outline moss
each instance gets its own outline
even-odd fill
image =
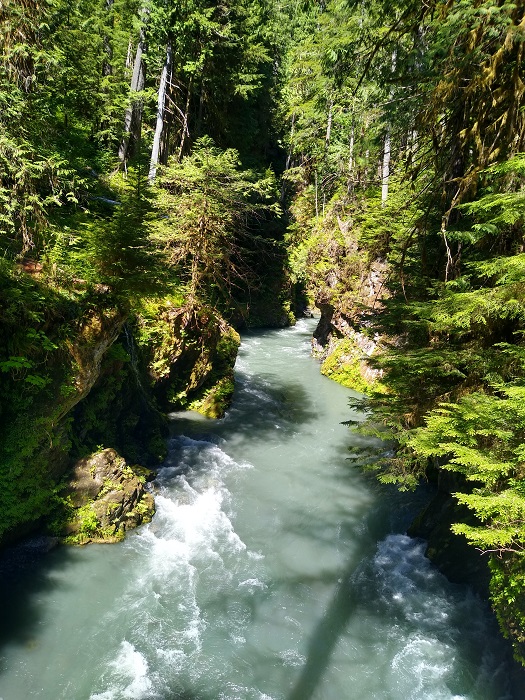
[[[145,463],[153,465],[162,461],[166,455],[166,442],[167,430],[166,419],[156,407],[153,395],[149,387],[143,360],[139,356],[134,366],[125,344],[132,341],[125,336],[107,352],[101,363],[99,378],[89,394],[74,410],[75,457],[94,450],[99,445],[113,445],[128,461]]]
[[[363,378],[361,371],[361,364],[363,359],[358,347],[350,338],[345,338],[336,342],[335,347],[321,365],[321,373],[331,379],[355,391],[365,394],[370,390],[371,384]]]
[[[139,333],[142,342],[148,337],[148,345],[141,346],[148,365],[152,388],[163,411],[192,408],[211,416],[222,416],[232,394],[232,372],[240,342],[240,336],[215,310],[207,306],[179,307],[167,303],[156,308],[162,319],[156,324],[151,320],[140,319],[136,322],[142,329]],[[221,381],[228,376],[229,382]]]
[[[75,465],[67,481],[63,485],[61,491],[64,495],[57,500],[57,507],[51,531],[66,544],[82,545],[92,542],[115,542],[123,538],[126,530],[150,521],[154,513],[154,499],[143,487],[147,477],[151,478],[152,474],[148,470],[136,465],[130,467],[114,449],[103,449],[81,459]]]
[[[233,378],[228,376],[221,379],[211,388],[207,390],[202,398],[193,401],[189,404],[188,409],[196,411],[209,418],[219,418],[223,416],[227,408],[229,407],[234,390],[234,383]]]
[[[228,326],[222,332],[212,357],[211,370],[206,381],[198,395],[189,403],[188,408],[196,411],[210,418],[221,418],[229,406],[234,392],[234,383],[233,368],[240,343],[240,336],[232,327]]]

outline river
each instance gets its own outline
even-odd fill
[[[424,557],[424,543],[403,535],[420,496],[401,496],[376,485],[347,462],[348,446],[360,441],[340,422],[352,416],[347,404],[351,392],[320,375],[318,363],[309,356],[313,321],[303,320],[291,329],[250,332],[244,337],[236,367],[236,393],[232,407],[222,421],[207,421],[193,414],[173,415],[169,457],[155,483],[157,511],[152,523],[130,534],[122,544],[55,549],[44,556],[36,539],[4,556],[0,563],[2,612],[0,627],[0,700],[151,700],[500,700],[525,698],[511,684],[513,666],[485,605],[464,586],[450,584]]]

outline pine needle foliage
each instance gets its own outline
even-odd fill
[[[179,163],[174,158],[162,171],[158,180],[158,208],[160,215],[152,225],[152,237],[164,251],[169,261],[187,284],[189,299],[223,304],[231,298],[232,288],[242,285],[256,285],[250,258],[256,245],[263,249],[268,244],[250,231],[250,223],[269,212],[278,214],[280,210],[276,202],[275,176],[268,170],[262,177],[251,171],[241,170],[238,152],[233,149],[220,150],[209,137],[203,137],[196,142],[193,152]]]

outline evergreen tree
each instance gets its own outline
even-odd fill
[[[268,210],[279,212],[275,200],[275,178],[269,171],[261,179],[253,172],[240,170],[239,154],[232,149],[220,151],[207,136],[197,140],[192,154],[184,158],[180,163],[174,158],[162,172],[159,178],[159,208],[161,217],[154,225],[154,236],[165,249],[170,261],[187,281],[190,305],[197,301],[210,302],[224,306],[232,297],[232,288],[252,279],[248,240],[254,238],[250,233],[250,220]]]

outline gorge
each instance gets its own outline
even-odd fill
[[[7,604],[3,673],[15,700],[23,693],[87,697],[283,697],[292,700],[353,695],[441,697],[520,697],[519,666],[525,664],[525,23],[523,3],[498,0],[219,0],[5,0],[0,3],[0,547]],[[74,654],[79,664],[70,680],[59,665]],[[250,668],[245,686],[240,668]]]

